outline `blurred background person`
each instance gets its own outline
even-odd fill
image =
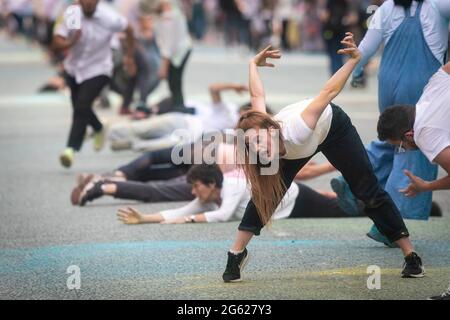
[[[184,71],[192,50],[192,41],[188,29],[186,18],[180,8],[177,1],[167,0],[140,0],[140,9],[142,14],[150,14],[154,19],[154,28],[155,38],[162,57],[162,60],[159,72],[159,78],[163,80],[167,80],[171,94],[174,106],[174,111],[188,113],[193,111],[185,107],[183,91],[183,77]]]
[[[71,99],[73,110],[72,123],[66,149],[60,154],[60,163],[67,168],[71,168],[74,157],[74,152],[81,150],[87,127],[92,127],[94,131],[94,148],[97,152],[103,147],[105,134],[104,126],[97,117],[92,108],[93,102],[100,94],[103,88],[107,85],[112,74],[113,65],[112,58],[112,53],[110,45],[112,37],[118,32],[126,31],[128,43],[128,52],[124,59],[128,70],[131,75],[135,74],[134,53],[134,39],[132,27],[128,24],[127,19],[116,12],[108,4],[95,0],[80,0],[77,7],[80,11],[80,24],[77,29],[73,29],[67,19],[76,18],[72,11],[68,11],[56,29],[53,42],[54,50],[69,51],[64,63],[66,81],[71,91]]]
[[[357,3],[346,0],[326,0],[325,5],[320,14],[320,18],[323,25],[322,30],[322,34],[325,44],[326,52],[330,59],[330,73],[333,74],[339,70],[344,65],[344,58],[336,52],[342,47],[340,42],[346,31],[355,31],[353,30],[359,31],[357,27],[360,25],[360,8]],[[356,34],[361,36],[361,31]]]

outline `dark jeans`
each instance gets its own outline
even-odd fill
[[[332,199],[328,198],[305,185],[300,183],[296,182],[299,188],[299,193],[296,199],[294,207],[289,217],[290,218],[329,218],[352,217],[345,213],[339,206],[336,199]]]
[[[169,67],[168,82],[169,87],[173,101],[175,109],[183,109],[185,108],[183,92],[182,81],[185,66],[189,58],[191,51],[188,51],[183,60],[180,66],[176,67],[171,63]]]
[[[194,197],[191,191],[192,187],[186,180],[186,176],[182,176],[168,181],[150,182],[146,183],[138,182],[113,182],[118,187],[114,197],[120,199],[134,200],[146,202],[162,202],[167,201],[171,202],[176,201],[190,201],[194,199]]]
[[[119,168],[118,170],[125,174],[127,180],[144,182],[158,180],[163,180],[175,178],[186,174],[190,167],[190,165],[184,164],[177,165],[172,162],[171,158],[172,148],[168,148],[160,150],[147,152],[135,160],[126,165]]]
[[[76,83],[75,78],[66,73],[64,75],[67,84],[71,91],[71,98],[73,113],[72,124],[67,145],[77,151],[81,149],[88,124],[97,132],[101,131],[103,127],[92,109],[93,103],[98,96],[109,81],[109,77],[103,75],[92,78],[85,81],[80,84]]]
[[[322,152],[334,167],[342,173],[354,195],[365,204],[365,213],[372,219],[379,231],[391,241],[395,241],[410,235],[398,210],[390,197],[380,185],[375,175],[364,146],[357,132],[350,119],[344,111],[336,105],[332,105],[333,117],[330,131],[326,139],[317,149],[315,153]],[[259,217],[254,203],[250,200],[238,230],[247,231],[259,235],[263,225]],[[286,187],[290,186],[296,174],[313,156],[304,159],[288,160],[282,159],[280,165],[281,173]]]

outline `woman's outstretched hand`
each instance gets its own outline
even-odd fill
[[[134,208],[129,207],[127,208],[123,208],[118,210],[117,214],[118,220],[119,220],[125,224],[131,225],[134,224],[138,224],[142,223],[142,214]]]
[[[343,49],[338,50],[338,54],[347,55],[352,59],[359,60],[361,59],[361,54],[356,44],[354,39],[354,35],[350,32],[345,33],[346,37],[340,42],[346,47]]]
[[[279,50],[271,50],[270,51],[271,47],[270,45],[263,50],[259,53],[253,58],[253,62],[258,66],[261,67],[274,67],[276,66],[272,63],[267,62],[267,59],[280,59],[281,57],[281,51]]]

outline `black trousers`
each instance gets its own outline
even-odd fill
[[[180,66],[176,67],[171,63],[169,67],[168,79],[168,83],[172,98],[175,109],[183,109],[185,108],[183,92],[182,80],[185,67],[190,55],[191,51],[188,51],[185,56]]]
[[[391,241],[395,241],[410,235],[398,210],[391,198],[382,188],[375,175],[364,146],[357,132],[350,119],[344,111],[336,105],[332,105],[333,117],[330,131],[326,139],[317,149],[315,153],[322,152],[334,167],[341,172],[354,195],[365,204],[365,213],[372,219],[379,231]],[[238,230],[247,231],[259,235],[263,225],[259,217],[254,203],[250,200]],[[282,159],[280,165],[280,169],[285,185],[289,187],[298,171],[313,157],[302,159],[290,160]]]
[[[109,81],[109,77],[103,75],[92,78],[85,81],[80,84],[76,83],[75,78],[66,73],[64,75],[67,84],[71,91],[71,99],[73,111],[72,123],[67,146],[72,148],[77,151],[81,150],[86,131],[88,125],[92,127],[96,133],[103,129],[101,122],[98,119],[93,110],[93,103],[98,96]]]
[[[128,164],[117,169],[126,175],[127,180],[132,181],[146,182],[150,181],[172,179],[186,174],[192,165],[184,164],[177,165],[172,162],[171,158],[172,148],[167,148],[160,150],[147,152]]]

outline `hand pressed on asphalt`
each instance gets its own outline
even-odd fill
[[[140,224],[142,221],[142,214],[134,208],[129,207],[127,208],[122,208],[118,210],[117,214],[118,220],[124,223],[125,224],[130,224],[128,225],[135,224]]]

